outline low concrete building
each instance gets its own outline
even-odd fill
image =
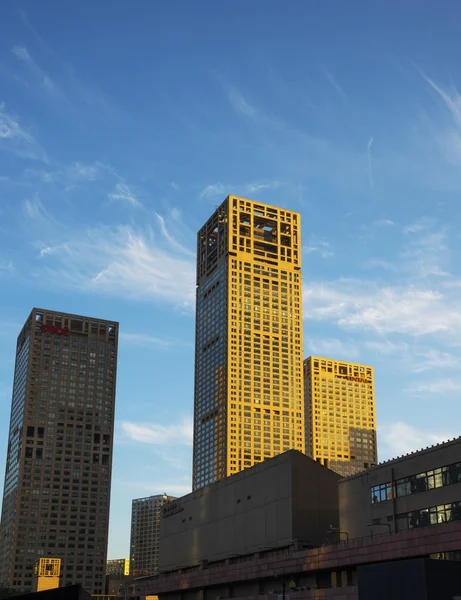
[[[391,534],[384,533],[312,549],[294,550],[285,549],[260,552],[253,555],[231,558],[214,563],[202,564],[198,566],[135,580],[126,592],[131,600],[157,594],[160,600],[226,600],[279,600],[285,594],[286,600],[377,600],[377,595],[363,596],[357,583],[357,571],[362,566],[414,558],[461,559],[461,529],[455,521],[427,527],[409,530]],[[409,595],[407,600],[420,600],[426,596]]]
[[[198,490],[163,507],[160,529],[159,571],[163,572],[196,566],[207,561],[217,561],[274,549],[319,545],[327,538],[330,525],[338,526],[338,507],[337,484],[340,476],[298,451],[291,450],[244,471]]]
[[[393,532],[422,527],[461,519],[461,437],[380,464],[359,474],[340,480],[339,489],[340,530],[351,539],[378,533]]]

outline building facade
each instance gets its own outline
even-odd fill
[[[306,454],[341,475],[346,476],[362,471],[377,464],[376,420],[373,367],[339,360],[311,356],[304,361],[305,423]]]
[[[461,520],[461,437],[393,460],[382,463],[363,473],[343,479],[339,483],[340,528],[352,538],[362,537],[374,532],[392,531],[393,532],[425,527],[441,523]]]
[[[199,231],[197,242],[197,276],[193,486],[196,490],[289,449],[304,451],[304,407],[302,383],[301,246],[300,231],[300,217],[298,213],[229,195]]]
[[[164,494],[132,500],[132,507],[131,533],[130,548],[130,575],[139,576],[156,574],[158,572],[159,550],[160,528],[160,522],[163,506],[176,499],[175,497]]]
[[[21,592],[30,592],[33,587],[34,566],[40,558],[53,557],[61,559],[61,586],[79,582],[92,594],[104,594],[112,457],[118,338],[118,323],[99,319],[34,308],[18,337],[16,355],[0,534],[0,581]]]
[[[173,571],[183,568],[195,567],[205,561],[218,561],[271,549],[290,548],[297,546],[318,546],[328,538],[330,526],[339,524],[337,483],[340,478],[337,474],[322,466],[300,452],[291,450],[189,494],[164,507],[160,527],[160,552],[159,572]]]
[[[107,560],[106,565],[106,575],[126,576],[130,574],[130,559],[126,558],[121,559],[113,559]]]
[[[126,558],[121,559],[113,559],[107,560],[106,567],[106,588],[105,593],[109,596],[117,596],[127,583],[133,579],[130,575],[130,559]]]

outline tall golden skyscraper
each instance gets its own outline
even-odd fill
[[[373,367],[344,361],[311,356],[304,361],[304,367],[306,443],[306,454],[343,476],[351,475],[373,466],[377,463],[376,423]]]
[[[197,280],[193,483],[196,489],[238,472],[288,449],[304,450],[304,412],[302,368],[301,261],[300,217],[298,213],[229,195],[198,232],[197,249]]]

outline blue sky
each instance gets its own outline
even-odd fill
[[[0,463],[4,465],[16,334],[33,306],[120,320],[121,326],[109,557],[128,556],[131,498],[164,492],[180,495],[190,490],[193,381],[195,231],[229,192],[301,211],[303,229],[304,315],[305,353],[365,362],[375,366],[380,459],[384,459],[460,434],[461,288],[460,244],[461,151],[460,40],[461,6],[453,0],[439,4],[423,0],[400,2],[321,2],[260,0],[224,2],[85,0],[79,2],[2,0],[0,8],[0,424]]]

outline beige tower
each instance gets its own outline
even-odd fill
[[[377,464],[376,423],[374,388],[374,372],[372,366],[312,356],[304,361],[304,372],[306,424],[306,454],[343,476],[352,475]]]
[[[296,212],[229,195],[199,231],[197,243],[197,280],[193,484],[196,489],[235,473],[289,449],[304,451],[304,409],[302,375],[301,257],[300,215]]]

